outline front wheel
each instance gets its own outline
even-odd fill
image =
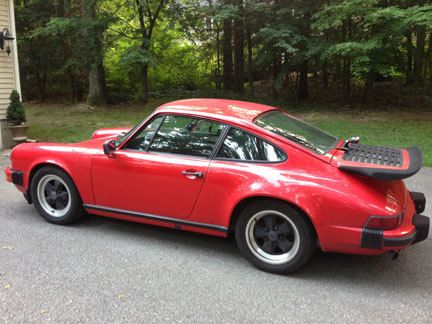
[[[297,270],[308,261],[315,247],[315,238],[313,233],[305,220],[300,213],[289,205],[279,202],[265,200],[257,202],[246,207],[240,215],[236,225],[236,238],[239,249],[249,262],[250,262],[258,268],[266,271],[280,274],[293,272]]]
[[[36,172],[32,179],[30,189],[35,208],[44,219],[49,222],[60,225],[65,225],[74,223],[85,214],[79,194],[71,178],[63,171],[54,167],[47,166],[40,169]]]

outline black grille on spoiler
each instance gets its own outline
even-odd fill
[[[402,166],[403,162],[403,158],[401,150],[397,148],[381,147],[375,146],[371,146],[360,144],[350,144],[347,151],[343,154],[343,160],[362,163],[368,163],[381,165],[398,167]]]

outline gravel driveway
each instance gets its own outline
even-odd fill
[[[432,238],[403,252],[395,262],[388,256],[370,257],[317,252],[306,267],[293,276],[278,276],[256,270],[241,257],[233,240],[212,237],[97,217],[91,217],[72,227],[57,226],[46,223],[12,186],[6,183],[1,169],[0,190],[0,322],[44,321],[63,322],[238,322],[306,322],[432,322]],[[407,181],[409,187],[426,193],[429,204],[425,214],[432,215],[432,169],[428,168]]]

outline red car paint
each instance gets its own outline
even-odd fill
[[[11,181],[11,170],[23,171],[23,184],[16,187],[22,192],[27,193],[33,172],[40,166],[48,164],[58,166],[71,176],[88,211],[93,214],[222,236],[227,236],[235,208],[244,201],[256,197],[270,197],[285,201],[296,206],[308,216],[314,227],[322,250],[348,253],[375,254],[406,248],[412,243],[396,247],[386,246],[376,249],[361,247],[361,237],[363,228],[370,215],[391,216],[404,212],[403,222],[396,229],[383,231],[383,238],[403,238],[416,232],[412,220],[415,211],[414,204],[402,180],[376,180],[341,171],[337,166],[348,163],[342,160],[343,151],[334,148],[324,155],[317,154],[296,143],[268,131],[254,124],[254,119],[261,114],[277,108],[258,104],[227,100],[205,99],[194,99],[168,103],[155,110],[141,125],[144,125],[157,114],[191,115],[205,118],[241,128],[260,137],[282,149],[289,157],[281,163],[250,163],[207,159],[169,154],[124,150],[121,145],[112,156],[105,155],[102,148],[103,143],[131,130],[127,128],[102,129],[95,132],[90,140],[74,144],[42,143],[20,144],[11,153],[12,167],[6,169],[7,180]],[[182,173],[183,169],[203,172],[204,178],[185,177]],[[147,219],[136,217],[133,213],[140,213],[159,216],[161,218]],[[97,208],[104,207],[130,212],[121,214]],[[404,150],[405,162],[409,160]],[[342,146],[342,140],[335,146]]]

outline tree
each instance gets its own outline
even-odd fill
[[[88,88],[87,103],[91,105],[106,105],[108,102],[108,93],[105,78],[105,74],[103,62],[103,48],[102,43],[103,34],[107,26],[106,21],[97,19],[97,0],[82,0],[81,9],[82,20],[86,27],[85,30],[85,35],[88,49],[87,53],[88,59],[88,80],[89,85]]]
[[[426,91],[432,86],[432,7],[430,0],[317,0],[270,1],[258,0],[19,0],[15,1],[21,78],[26,99],[62,98],[68,95],[70,101],[75,102],[86,98],[90,105],[106,104],[108,88],[111,101],[148,100],[149,92],[185,95],[186,91],[205,90],[228,91],[240,94],[244,92],[244,82],[248,83],[249,93],[270,94],[279,99],[300,100],[314,95],[316,89],[352,100],[359,100],[362,86],[362,99],[366,101],[373,96],[376,82],[380,80],[395,80]],[[214,96],[233,96],[222,92]],[[322,86],[317,88],[316,80],[321,80]]]
[[[141,43],[140,47],[142,52],[141,73],[142,102],[148,102],[148,68],[149,66],[148,53],[150,49],[153,33],[157,21],[161,12],[167,4],[168,0],[148,1],[150,0],[135,0],[137,10],[138,14],[139,26],[139,33],[141,37]]]
[[[13,126],[22,124],[22,123],[26,122],[26,117],[24,108],[22,102],[21,102],[19,93],[15,90],[12,90],[11,94],[10,95],[10,102],[8,107],[7,108],[7,113],[6,117],[8,122]]]
[[[234,79],[233,90],[238,93],[244,93],[244,24],[243,20],[244,20],[243,0],[236,0],[237,12],[236,16],[234,18],[234,33],[233,38],[234,42],[234,65],[233,69],[234,75]]]
[[[225,4],[228,10],[226,15],[223,21],[223,35],[222,40],[223,62],[223,90],[233,90],[234,83],[233,68],[232,40],[232,19],[233,11],[229,9],[233,9],[233,7],[230,0],[224,0],[224,4]]]

